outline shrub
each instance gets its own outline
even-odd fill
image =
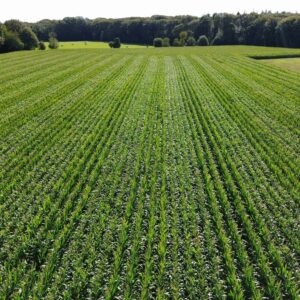
[[[187,40],[186,45],[189,46],[195,46],[196,45],[196,41],[194,37],[189,37]]]
[[[3,48],[5,41],[6,29],[5,25],[0,25],[0,53],[3,49]]]
[[[181,31],[179,34],[179,35],[181,46],[185,46],[187,38],[188,38],[188,32],[186,31]]]
[[[165,47],[169,47],[170,45],[170,39],[168,37],[164,37],[166,38],[163,38],[162,42],[162,46]]]
[[[290,16],[280,21],[276,29],[278,44],[281,46],[287,47],[298,48],[300,47],[300,16]]]
[[[197,41],[197,45],[200,46],[209,46],[209,42],[207,37],[205,35],[201,35]]]
[[[35,34],[29,27],[25,27],[21,32],[20,34],[20,38],[21,40],[24,44],[24,49],[27,50],[32,50],[38,47],[38,40]]]
[[[119,38],[117,36],[115,39],[114,37],[113,43],[113,47],[116,48],[120,48],[121,47],[121,43]]]
[[[57,49],[59,46],[58,40],[54,37],[50,37],[49,39],[49,43],[48,47],[51,49]]]
[[[5,40],[3,48],[6,52],[23,50],[24,48],[24,44],[21,40],[17,33],[11,32],[8,31],[5,35]]]
[[[8,31],[16,33],[21,33],[24,28],[24,24],[18,20],[14,19],[12,19],[7,21],[3,24],[6,26],[7,30]]]
[[[5,25],[0,25],[0,46],[4,44],[5,38],[5,34],[6,30]]]
[[[161,38],[154,38],[153,42],[153,46],[156,47],[162,47],[163,45],[163,39]]]
[[[175,47],[179,47],[182,46],[182,45],[179,39],[177,38],[176,37],[173,41],[173,44],[171,44]]]
[[[111,41],[108,43],[110,48],[119,48],[121,47],[121,43],[119,38],[117,37],[112,41]]]
[[[213,40],[211,44],[214,45],[222,45],[223,43],[223,35],[222,31],[219,31]]]
[[[46,46],[44,42],[40,41],[42,42],[39,42],[38,46],[39,50],[46,50]]]

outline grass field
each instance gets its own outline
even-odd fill
[[[300,222],[299,218],[300,172],[299,142],[300,126],[300,86],[299,75],[247,57],[257,55],[300,54],[300,50],[278,49],[254,47],[199,47],[191,49],[84,49],[60,51],[34,51],[0,55],[0,242],[0,299],[268,299],[297,299],[299,290]]]
[[[96,49],[109,48],[109,46],[107,42],[103,42],[83,41],[77,41],[75,42],[59,42],[59,49]],[[140,45],[122,44],[121,47],[127,49],[127,48],[131,49],[140,48],[146,48],[146,46]],[[48,48],[48,44],[46,41],[46,49],[49,50],[51,50]]]
[[[286,58],[284,59],[271,59],[263,60],[264,63],[267,63],[281,68],[296,72],[300,72],[300,58]]]

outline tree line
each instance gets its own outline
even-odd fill
[[[12,20],[5,22],[5,24],[0,24],[0,52],[7,52],[21,50],[31,50],[37,48],[39,43],[38,39],[36,35],[29,26],[27,26],[20,22],[16,20]]]
[[[41,50],[45,50],[46,46],[44,42],[39,40],[37,36],[29,24],[24,23],[17,20],[8,20],[4,24],[0,24],[0,53],[7,52],[17,51],[22,50],[33,50],[37,48]],[[58,48],[58,41],[56,37],[56,32],[49,32],[47,40],[48,41],[48,46],[50,49],[54,49]]]
[[[156,38],[161,38],[166,44],[168,40],[169,45],[178,46],[182,45],[183,40],[180,36],[181,32],[186,36],[184,45],[206,43],[208,40],[208,45],[239,45],[237,44],[282,47],[300,48],[300,14],[262,12],[264,13],[236,14],[218,13],[211,15],[205,15],[201,17],[188,16],[167,16],[157,15],[146,18],[138,17],[115,19],[98,18],[93,20],[80,17],[68,17],[61,20],[42,20],[35,23],[22,23],[24,27],[30,29],[40,41],[48,41],[50,33],[55,34],[58,40],[65,41],[100,41],[107,42],[112,41],[118,36],[122,43],[152,45]],[[0,46],[3,39],[3,24],[0,31]],[[22,36],[19,32],[18,35],[22,43]],[[11,32],[10,28],[5,28]],[[4,26],[8,27],[5,22]]]
[[[59,40],[66,41],[85,41],[83,40],[111,42],[115,37],[119,37],[123,43],[136,44],[152,45],[155,38],[169,38],[171,45],[181,32],[186,31],[189,37],[197,39],[202,35],[207,37],[209,44],[216,45],[234,45],[238,44],[268,46],[295,47],[300,47],[300,14],[282,13],[275,13],[263,12],[265,13],[233,14],[221,13],[199,17],[189,16],[177,16],[173,17],[157,15],[147,18],[136,17],[117,19],[108,19],[100,18],[92,20],[79,17],[73,18],[68,17],[58,21],[52,20],[43,20],[30,25],[32,29],[37,35],[40,40],[45,40],[48,36],[50,32],[55,32]]]
[[[192,36],[188,36],[188,32],[187,31],[183,31],[179,33],[179,37],[174,39],[172,43],[172,45],[169,38],[168,37],[162,38],[154,38],[153,42],[153,46],[156,47],[168,47],[173,46],[173,47],[194,46],[209,46],[209,42],[208,38],[204,35],[201,35],[197,40]]]

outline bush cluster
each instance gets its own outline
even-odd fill
[[[196,42],[196,39],[191,35],[192,34],[185,31],[183,31],[179,33],[179,37],[178,38],[174,38],[172,45],[173,47],[194,46],[209,46],[210,44],[208,39],[205,35],[201,35]],[[171,45],[170,42],[170,38],[166,37],[165,38],[155,37],[153,41],[153,46],[156,47],[168,47]]]

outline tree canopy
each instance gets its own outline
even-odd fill
[[[153,44],[153,40],[158,37],[170,39],[170,44],[174,44],[174,39],[179,38],[180,44],[185,44],[188,38],[192,37],[198,40],[200,36],[205,35],[210,44],[221,45],[238,44],[270,46],[300,47],[299,36],[300,36],[299,21],[300,15],[288,13],[276,13],[262,12],[264,13],[239,14],[235,15],[233,14],[221,13],[199,17],[189,16],[173,16],[175,17],[157,15],[145,18],[138,17],[114,19],[99,18],[92,20],[79,17],[73,18],[65,18],[62,20],[42,20],[31,25],[32,29],[37,35],[40,40],[46,40],[50,31],[56,32],[58,39],[64,41],[78,41],[82,40],[101,41],[111,42],[117,35],[124,43],[132,43],[149,45]]]
[[[31,28],[25,27],[20,33],[20,38],[24,44],[24,49],[27,50],[32,50],[38,47],[38,44],[39,42],[36,36],[32,30]]]
[[[154,38],[153,42],[153,46],[156,47],[163,47],[163,39],[161,38]]]
[[[207,37],[208,36],[202,35],[201,35],[197,41],[197,45],[200,46],[209,46],[209,41]]]
[[[30,26],[17,20],[10,20],[1,25],[0,23],[0,52],[6,52],[22,50],[32,50],[38,47],[38,39],[36,35],[32,30]]]
[[[145,18],[138,17],[114,19],[98,18],[93,20],[80,17],[70,17],[59,20],[50,20],[46,19],[35,23],[23,23],[17,20],[12,20],[6,21],[0,30],[0,51],[4,50],[5,31],[15,33],[27,49],[26,42],[23,41],[21,32],[26,28],[30,27],[39,40],[48,40],[49,33],[54,32],[58,40],[65,41],[103,41],[107,42],[111,41],[118,36],[123,43],[129,43],[149,45],[153,44],[154,39],[158,37],[169,39],[169,44],[175,46],[182,46],[187,45],[187,39],[191,44],[194,39],[198,41],[200,36],[206,36],[209,44],[216,45],[235,45],[239,44],[250,45],[291,47],[300,48],[300,14],[262,12],[264,13],[236,14],[221,13],[210,15],[205,15],[201,17],[189,16],[165,16],[157,15]]]
[[[110,48],[119,48],[121,47],[121,43],[120,38],[117,37],[112,40],[114,41],[110,41],[109,44]]]

